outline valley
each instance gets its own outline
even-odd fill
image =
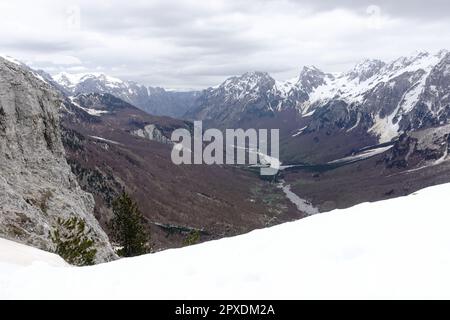
[[[144,217],[145,230],[150,235],[152,252],[184,246],[194,233],[200,242],[232,236],[321,213],[350,207],[363,202],[371,202],[409,195],[420,189],[450,181],[448,98],[450,53],[443,50],[436,53],[422,53],[409,57],[403,57],[387,63],[376,60],[366,60],[349,71],[338,75],[323,72],[316,67],[303,67],[297,80],[285,82],[276,81],[266,72],[250,72],[227,79],[221,85],[200,91],[180,92],[156,89],[102,74],[60,74],[53,76],[43,71],[36,71],[17,61],[2,62],[14,73],[23,74],[50,90],[56,99],[48,106],[59,115],[58,130],[53,131],[61,139],[65,158],[79,187],[93,197],[92,213],[106,236],[111,236],[112,203],[124,190],[136,200]],[[260,165],[175,165],[170,158],[174,143],[171,139],[172,133],[178,129],[194,132],[194,121],[202,121],[204,129],[279,129],[279,159],[274,159],[253,148],[246,151],[258,154]],[[273,159],[281,165],[274,176],[260,176],[260,169],[268,166]],[[16,240],[17,235],[8,230],[3,235]],[[34,104],[43,104],[38,98]]]

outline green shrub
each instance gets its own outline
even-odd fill
[[[94,247],[94,242],[89,235],[91,231],[86,229],[86,225],[85,221],[79,218],[74,217],[64,220],[58,217],[57,226],[50,234],[52,240],[56,247],[55,252],[57,254],[69,263],[73,265],[80,266],[93,265],[95,261],[95,256],[97,251]]]
[[[188,246],[196,244],[200,242],[200,231],[196,230],[193,230],[187,235],[183,242],[184,247],[185,246]]]

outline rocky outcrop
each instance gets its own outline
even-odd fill
[[[408,167],[408,163],[409,159],[414,153],[417,149],[417,145],[418,141],[414,138],[405,133],[401,135],[394,145],[392,149],[386,155],[384,159],[387,168],[404,168]]]
[[[81,190],[66,161],[59,130],[58,108],[61,103],[60,97],[48,84],[37,78],[35,73],[22,66],[0,58],[0,236],[50,251],[54,249],[48,233],[54,228],[57,218],[66,218],[74,216],[84,219],[96,244],[97,251],[96,262],[109,261],[115,257],[107,236],[101,228],[93,215],[94,200],[91,195]]]
[[[407,168],[422,167],[439,164],[448,159],[450,144],[450,125],[446,125],[438,127],[426,129],[402,134],[394,144],[393,148],[386,155],[384,159],[387,168]]]
[[[132,132],[133,135],[141,137],[149,140],[158,142],[166,144],[173,144],[173,142],[165,136],[164,135],[157,127],[157,126],[153,124],[149,124],[144,127],[144,128],[133,131]]]

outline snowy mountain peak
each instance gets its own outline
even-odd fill
[[[446,49],[444,49],[440,50],[437,54],[439,56],[443,58],[449,55],[450,53],[450,51]]]
[[[331,75],[327,75],[321,70],[314,66],[306,66],[301,70],[299,79],[298,84],[302,89],[308,93],[312,92],[315,89],[325,83],[325,77],[332,77]]]
[[[114,77],[101,73],[73,73],[61,72],[61,73],[54,75],[53,78],[57,83],[66,88],[73,88],[82,82],[87,80],[94,81],[98,81],[107,85],[115,86],[119,84],[123,84],[124,81]]]
[[[79,81],[79,77],[74,77],[74,75],[73,74],[69,74],[65,72],[64,72],[57,74],[52,76],[52,77],[57,83],[66,88],[70,88],[75,86]]]
[[[416,52],[409,56],[399,58],[393,61],[386,66],[383,71],[387,72],[391,72],[395,73],[396,71],[407,72],[414,72],[418,70],[430,71],[439,61],[443,59],[446,53],[446,50],[442,50],[437,53],[433,54],[424,51]]]
[[[248,72],[243,74],[240,76],[235,76],[228,79],[223,83],[225,86],[231,83],[237,83],[250,82],[255,83],[269,79],[272,79],[268,73],[267,72],[253,71],[252,72]]]
[[[0,58],[2,58],[8,61],[17,65],[23,65],[25,64],[20,61],[8,55],[0,54]]]
[[[107,75],[100,73],[102,74],[89,74],[83,77],[81,80],[82,81],[89,79],[96,80],[103,82],[107,85],[115,85],[122,84],[125,82],[117,78]]]
[[[314,73],[324,73],[320,69],[313,65],[306,65],[305,67],[304,65],[300,73],[301,74]]]
[[[264,72],[255,71],[253,72],[248,72],[240,76],[235,76],[228,79],[219,86],[219,91],[223,92],[231,98],[235,99],[239,99],[247,95],[254,95],[262,93],[272,89],[275,85],[275,81],[268,73]]]
[[[357,79],[361,82],[362,82],[370,78],[379,72],[386,64],[386,63],[380,60],[374,59],[365,59],[365,60],[359,63],[349,72],[345,75],[351,80]]]

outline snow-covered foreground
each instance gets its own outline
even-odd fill
[[[178,298],[182,299],[213,298],[291,299],[314,298],[450,298],[450,213],[448,209],[448,197],[450,193],[450,184],[425,189],[410,196],[376,203],[359,205],[355,207],[312,216],[305,219],[236,237],[211,242],[182,249],[170,250],[156,254],[121,260],[112,263],[82,268],[69,267],[55,256],[4,240],[0,241],[0,298]]]

